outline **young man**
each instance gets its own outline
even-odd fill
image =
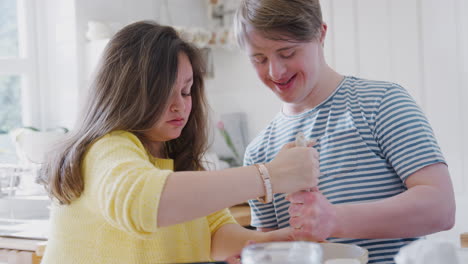
[[[235,24],[238,41],[247,53],[262,82],[278,96],[283,103],[282,109],[269,124],[248,146],[245,157],[245,165],[266,162],[274,158],[282,145],[293,141],[298,132],[303,132],[307,138],[317,140],[316,147],[320,154],[320,175],[319,191],[293,193],[286,198],[286,194],[277,194],[271,203],[264,204],[257,200],[251,200],[252,216],[252,225],[264,231],[290,226],[294,226],[296,238],[302,239],[356,244],[369,250],[370,263],[394,263],[393,257],[401,247],[427,234],[449,229],[454,225],[455,205],[452,185],[446,163],[425,116],[405,89],[394,83],[367,80],[355,77],[340,75],[325,63],[323,48],[327,27],[322,18],[319,0],[243,0],[237,12]]]

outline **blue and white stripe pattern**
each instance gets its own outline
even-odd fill
[[[279,113],[270,123],[248,146],[244,161],[245,165],[268,162],[272,160],[284,144],[294,141],[295,135],[302,131],[308,139],[318,139],[316,147],[320,154],[320,168],[321,172],[319,188],[332,204],[370,202],[398,195],[406,190],[404,183],[407,177],[425,166],[445,161],[428,122],[421,110],[405,89],[393,83],[366,80],[354,77],[346,77],[331,96],[315,108],[295,116],[289,116]],[[252,226],[267,228],[282,228],[289,225],[288,201],[284,200],[284,194],[275,194],[273,203],[263,204],[255,200],[249,201],[252,212]],[[393,258],[401,247],[417,239],[345,239],[329,238],[330,242],[352,243],[369,249],[370,263],[394,263]]]

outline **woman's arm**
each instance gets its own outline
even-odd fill
[[[255,197],[264,196],[264,187],[263,182],[255,166],[249,166],[218,171],[188,172],[180,172],[172,173],[168,178],[161,197],[158,213],[158,226],[162,227],[180,223],[210,214],[221,209],[229,207]]]
[[[292,228],[285,228],[269,232],[261,232],[247,229],[237,224],[225,224],[215,232],[212,237],[212,245],[211,250],[212,258],[216,260],[223,260],[230,256],[241,252],[242,248],[246,245],[248,241],[252,241],[258,243],[274,241],[285,241],[292,240]]]
[[[180,223],[211,214],[211,213],[260,196],[265,194],[264,184],[255,165],[237,168],[227,169],[219,171],[206,171],[176,172],[169,175],[162,192],[157,215],[158,228]],[[316,186],[318,181],[319,169],[318,153],[314,148],[306,147],[293,147],[294,143],[285,145],[273,161],[265,164],[270,174],[273,193],[287,193],[309,188]]]

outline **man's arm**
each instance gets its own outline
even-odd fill
[[[422,168],[407,178],[406,183],[408,190],[396,196],[390,198],[375,202],[360,204],[337,205],[337,215],[338,225],[332,236],[342,237],[365,238],[393,238],[412,237],[425,235],[440,231],[451,229],[453,227],[455,219],[455,204],[453,188],[447,166],[442,163],[438,163]]]
[[[329,237],[366,238],[395,238],[416,237],[453,228],[455,216],[455,204],[453,188],[447,166],[441,162],[420,169],[406,179],[408,190],[396,196],[378,201],[355,204],[343,204],[331,205],[322,194],[298,192],[290,195],[288,198],[293,204],[290,209],[291,217],[291,225],[299,229],[295,229],[295,238],[304,238],[318,240],[322,240]]]

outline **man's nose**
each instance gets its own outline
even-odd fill
[[[286,65],[283,63],[279,61],[275,61],[271,60],[269,64],[269,74],[270,78],[274,81],[279,81],[283,78],[285,73],[286,73]]]

